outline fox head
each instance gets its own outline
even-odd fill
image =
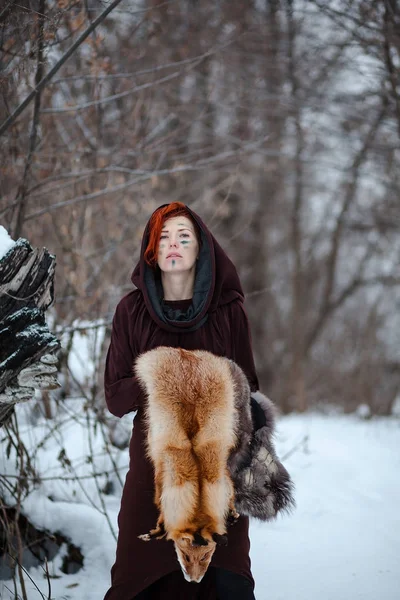
[[[216,547],[216,541],[209,541],[204,544],[194,544],[192,538],[186,537],[180,537],[174,540],[174,544],[180,566],[186,581],[200,583],[208,568]]]

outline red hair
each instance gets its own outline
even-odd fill
[[[157,262],[158,247],[162,229],[166,220],[173,217],[184,216],[190,220],[194,226],[199,245],[201,239],[199,226],[194,220],[186,206],[186,205],[181,202],[173,202],[155,211],[150,219],[149,228],[149,240],[144,255],[145,262],[150,266],[154,267]]]

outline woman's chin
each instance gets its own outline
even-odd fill
[[[166,264],[160,265],[160,270],[165,274],[182,273],[186,273],[189,275],[192,270],[194,265],[189,266],[177,263],[174,265],[170,264]]]

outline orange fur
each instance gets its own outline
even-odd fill
[[[148,396],[146,416],[148,430],[147,451],[155,470],[155,501],[160,513],[156,528],[140,538],[147,540],[153,537],[165,537],[173,541],[185,578],[191,581],[200,581],[207,569],[215,549],[215,540],[226,535],[226,522],[229,512],[237,516],[234,506],[234,489],[227,467],[228,457],[236,442],[235,425],[234,386],[228,361],[205,351],[190,351],[174,348],[160,347],[140,356],[136,362],[135,371]]]

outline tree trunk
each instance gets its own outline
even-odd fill
[[[59,341],[49,330],[45,321],[45,312],[54,299],[54,286],[55,258],[45,248],[33,250],[27,240],[19,239],[0,261],[0,427],[11,417],[16,402],[29,399],[24,395],[30,387],[21,388],[16,379],[21,371],[39,361],[44,355],[54,353],[60,346]],[[46,370],[52,371],[55,367],[42,367],[32,371],[28,385],[41,388],[40,378]],[[44,361],[48,365],[57,361],[51,360]]]

